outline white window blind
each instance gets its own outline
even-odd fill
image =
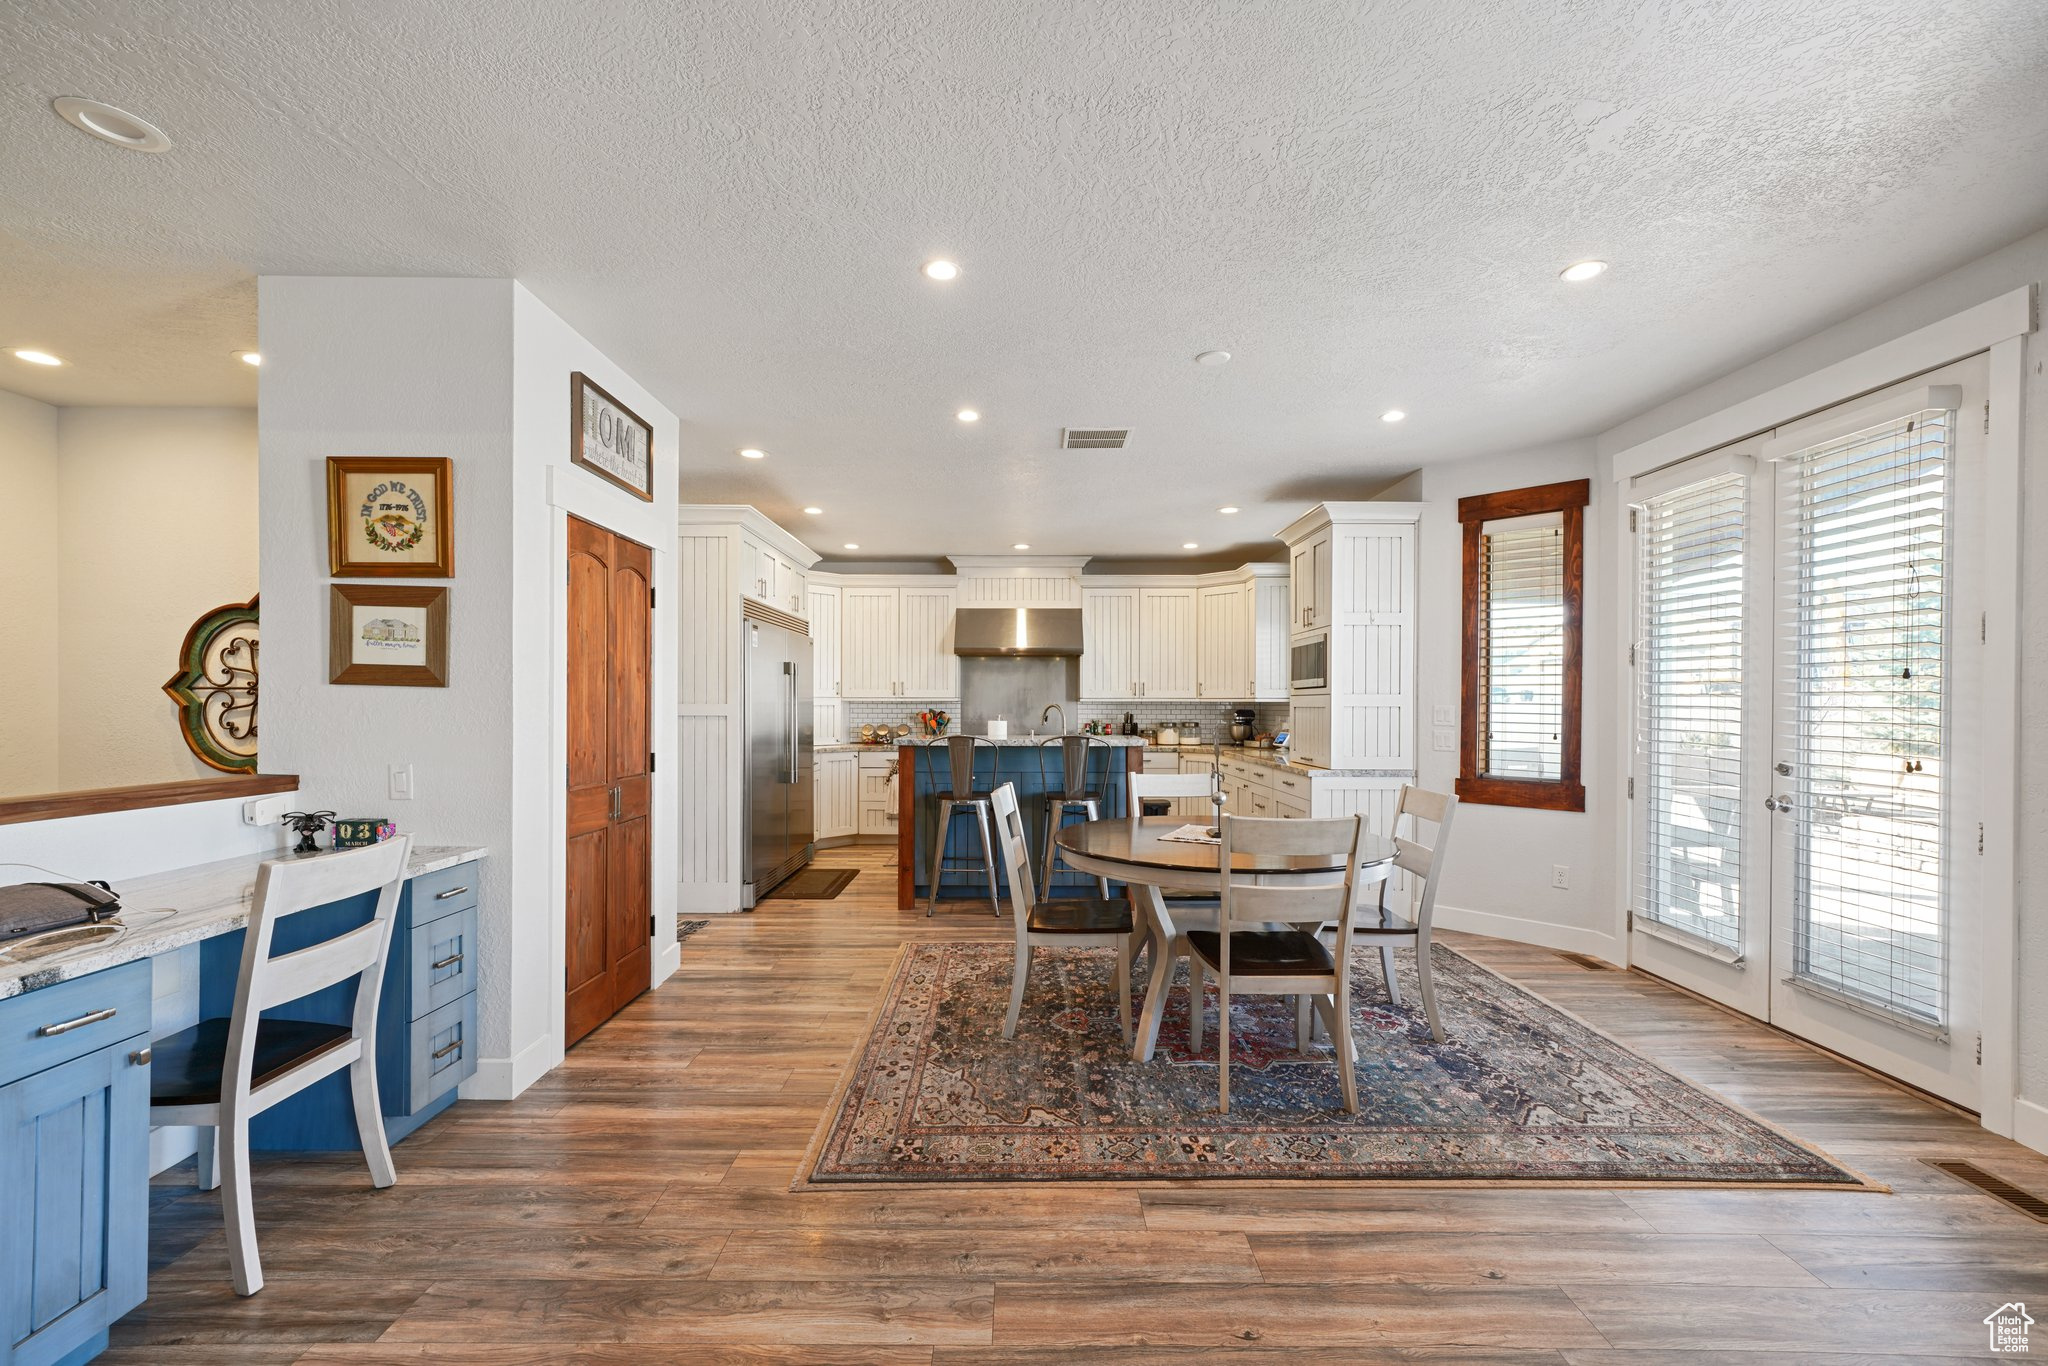
[[[1479,654],[1485,678],[1483,773],[1490,777],[1545,781],[1561,780],[1565,642],[1564,629],[1564,557],[1562,518],[1555,513],[1484,524],[1481,534],[1483,604],[1479,616]]]
[[[1779,749],[1794,765],[1786,787],[1799,828],[1793,883],[1793,981],[1884,1015],[1939,1032],[1947,1015],[1945,684],[1949,451],[1955,415],[1932,409],[1791,456],[1783,480],[1790,563],[1779,579],[1790,591],[1779,610],[1788,638],[1783,642]]]
[[[1699,938],[1733,956],[1742,951],[1744,716],[1744,600],[1749,475],[1734,471],[1649,499],[1639,508],[1638,764],[1643,826],[1634,908],[1637,915]]]

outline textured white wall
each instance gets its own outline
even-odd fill
[[[2048,470],[2048,351],[2038,332],[2026,338],[2025,381],[2020,418],[2023,480],[2027,485],[2023,516],[2020,582],[2013,586],[2021,601],[2018,837],[2019,949],[2019,1096],[2034,1107],[2048,1107],[2048,950],[2048,548],[2048,494],[2038,484]],[[2048,231],[2040,231],[1922,284],[1765,358],[1679,396],[1601,435],[1596,445],[1603,458],[2016,288],[2032,285],[2038,293],[2048,279]],[[2048,1138],[2048,1109],[2035,1110],[2031,1140],[2038,1147]]]
[[[195,758],[181,736],[175,708],[160,690],[177,666],[184,635],[196,618],[225,603],[247,601],[258,587],[256,414],[248,408],[91,407],[57,409],[59,465],[62,484],[60,624],[60,787],[75,789],[213,776],[216,771]]]
[[[1579,478],[1594,479],[1585,525],[1585,691],[1583,699],[1582,772],[1588,799],[1584,814],[1464,803],[1458,811],[1453,846],[1438,902],[1443,924],[1616,959],[1619,951],[1613,910],[1613,869],[1607,829],[1619,816],[1610,779],[1612,736],[1599,720],[1611,712],[1609,671],[1596,666],[1614,649],[1608,620],[1612,554],[1605,502],[1590,443],[1575,444],[1427,466],[1386,495],[1427,504],[1419,529],[1421,562],[1417,677],[1418,783],[1433,790],[1454,791],[1459,753],[1433,749],[1435,709],[1447,706],[1456,717],[1462,692],[1462,534],[1456,504],[1462,497]],[[1552,866],[1568,866],[1570,890],[1551,887]]]
[[[58,635],[61,496],[58,471],[57,408],[26,397],[0,390],[0,484],[10,511],[8,532],[0,538],[0,634],[10,660],[7,704],[0,708],[0,795],[23,795],[59,789],[59,728]]]

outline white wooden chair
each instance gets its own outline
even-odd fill
[[[1231,997],[1235,994],[1282,995],[1307,999],[1321,1013],[1334,1045],[1345,1108],[1356,1114],[1355,1044],[1349,1026],[1349,974],[1346,970],[1355,915],[1358,849],[1363,823],[1359,816],[1334,819],[1269,819],[1223,816],[1221,823],[1221,866],[1228,871],[1234,853],[1325,857],[1343,869],[1318,882],[1262,885],[1223,875],[1218,930],[1194,930],[1183,935],[1191,956],[1190,1045],[1201,1050],[1206,978],[1215,978],[1219,989],[1218,1052],[1220,1111],[1229,1112],[1229,1045]],[[1323,943],[1315,928],[1327,924],[1335,927],[1335,947]]]
[[[1214,787],[1211,774],[1173,774],[1130,772],[1127,776],[1129,811],[1132,817],[1144,815],[1144,802],[1166,802],[1180,809],[1171,813],[1185,815],[1190,807],[1198,808],[1199,814],[1185,816],[1189,821],[1207,825],[1214,817],[1217,809],[1210,802]],[[1173,901],[1176,920],[1203,927],[1213,926],[1218,898],[1204,892],[1164,890],[1160,893],[1164,900]]]
[[[1117,949],[1118,1014],[1126,1044],[1132,1041],[1131,964],[1137,945],[1134,910],[1129,900],[1086,897],[1038,900],[1033,880],[1032,860],[1014,785],[1005,782],[992,793],[992,805],[1010,887],[1016,946],[1012,993],[1002,1033],[1007,1040],[1014,1037],[1027,984],[1032,949],[1040,947],[1112,947]]]
[[[1385,904],[1391,876],[1380,884],[1378,925],[1363,923],[1354,928],[1354,937],[1380,943],[1380,957],[1391,1003],[1401,1004],[1394,966],[1394,949],[1404,939],[1417,951],[1418,980],[1426,1016],[1435,1042],[1445,1041],[1434,991],[1431,952],[1433,911],[1452,822],[1459,800],[1456,796],[1403,785],[1398,796],[1392,833],[1397,852],[1394,866],[1420,882],[1419,896],[1411,891],[1411,919],[1401,919]],[[1434,842],[1429,846],[1401,836],[1402,817],[1410,817],[1409,834],[1420,836],[1420,823],[1431,822],[1437,826]]]
[[[203,1188],[223,1184],[223,1210],[234,1289],[250,1296],[263,1287],[251,1200],[249,1134],[250,1118],[345,1067],[349,1069],[357,1131],[375,1187],[389,1187],[396,1179],[377,1091],[375,1027],[380,993],[399,895],[406,876],[411,837],[402,836],[371,847],[300,860],[280,859],[261,865],[243,949],[232,1017],[210,1019],[153,1043],[150,1124],[202,1126],[198,1177]],[[284,916],[373,891],[379,895],[370,922],[303,949],[273,956],[270,950],[277,924]],[[351,1024],[345,1025],[262,1017],[262,1011],[359,977]]]

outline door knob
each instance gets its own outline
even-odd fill
[[[1788,813],[1793,810],[1793,799],[1790,795],[1768,796],[1764,804],[1767,810]]]

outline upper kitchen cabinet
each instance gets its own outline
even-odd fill
[[[1196,698],[1199,669],[1198,630],[1198,591],[1192,584],[1141,588],[1139,595],[1137,696],[1147,700],[1180,700]]]
[[[836,582],[825,581],[807,583],[806,594],[807,606],[805,614],[810,624],[813,647],[812,674],[814,699],[821,700],[842,696],[842,682],[840,653],[842,632],[840,620],[842,589]]]
[[[883,700],[889,699],[946,700],[959,696],[958,662],[952,651],[955,590],[950,580],[916,583],[897,578],[834,576],[839,589],[838,646],[839,695],[848,699]]]
[[[807,570],[817,559],[801,546],[782,547],[757,536],[742,536],[742,591],[744,596],[797,617],[804,617],[808,609]]]
[[[1298,649],[1322,644],[1324,687],[1299,690],[1295,696],[1296,726],[1308,746],[1297,755],[1319,766],[1340,769],[1407,770],[1415,764],[1416,554],[1420,503],[1353,502],[1320,504],[1278,534],[1289,546],[1290,581],[1295,595],[1292,635]]]
[[[1226,573],[1201,576],[1199,580],[1199,669],[1196,696],[1207,701],[1285,701],[1288,695],[1288,649],[1291,624],[1288,568],[1278,564],[1257,564]]]
[[[1083,586],[1082,599],[1084,644],[1081,665],[1081,696],[1089,700],[1170,700],[1195,698],[1198,670],[1197,592],[1192,579],[1117,580]]]

